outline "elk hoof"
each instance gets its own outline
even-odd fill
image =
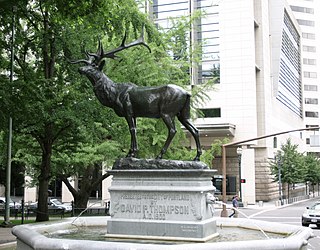
[[[194,161],[200,161],[200,156],[196,156],[193,160]]]
[[[158,160],[162,159],[162,155],[158,155],[155,159]]]
[[[137,155],[133,152],[129,152],[126,157],[127,158],[137,157],[135,156]]]

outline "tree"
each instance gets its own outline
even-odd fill
[[[290,189],[290,185],[303,182],[305,173],[305,170],[303,166],[303,155],[297,151],[298,145],[294,143],[293,145],[289,137],[286,142],[286,143],[281,145],[281,149],[277,152],[275,161],[271,162],[270,166],[271,168],[271,172],[274,176],[274,181],[279,181],[279,167],[280,165],[281,181],[283,183],[287,183],[288,187],[287,193],[287,197],[289,200]],[[276,162],[280,159],[280,163]]]
[[[312,153],[310,153],[305,156],[304,157],[304,164],[306,169],[306,173],[304,177],[304,181],[307,183],[309,181],[312,186],[313,194],[314,192],[314,185],[319,184],[320,180],[320,162],[318,158]]]
[[[211,145],[210,149],[205,150],[202,155],[201,160],[208,165],[208,166],[213,167],[213,161],[216,155],[217,156],[221,156],[221,146],[229,142],[229,140],[228,138],[223,138],[222,140],[218,139],[215,139],[214,141]]]
[[[32,144],[34,152],[42,152],[34,155],[33,159],[41,159],[36,165],[38,176],[39,193],[37,221],[48,221],[47,205],[48,191],[48,185],[52,175],[52,169],[51,160],[54,153],[55,145],[71,141],[75,142],[78,134],[79,125],[89,121],[90,115],[94,114],[92,102],[88,97],[88,91],[81,86],[81,81],[67,62],[66,57],[79,55],[81,44],[74,44],[78,41],[93,41],[99,34],[108,33],[117,36],[130,27],[141,28],[143,23],[146,23],[146,17],[139,12],[133,0],[123,3],[119,1],[100,1],[96,2],[80,1],[48,1],[39,0],[30,2],[25,6],[19,6],[17,13],[18,20],[16,33],[15,80],[12,85],[0,87],[10,87],[9,95],[4,107],[12,112],[16,131],[22,135],[21,140],[27,145]],[[7,62],[9,59],[6,52],[10,47],[7,37],[10,31],[10,14],[2,10],[1,21],[1,62]],[[79,100],[86,102],[87,106],[79,104]],[[9,64],[2,63],[3,67]]]
[[[129,39],[139,36],[142,26],[146,27],[150,45],[154,52],[150,54],[143,50],[135,49],[126,51],[122,61],[108,61],[106,70],[112,79],[120,82],[131,81],[144,86],[169,84],[173,82],[179,85],[188,85],[189,77],[184,62],[178,58],[174,62],[166,54],[166,44],[146,16],[139,11],[134,0],[122,1],[116,0],[88,1],[51,1],[37,0],[18,7],[17,16],[15,71],[15,80],[12,84],[8,83],[7,76],[3,75],[4,80],[0,84],[0,93],[5,93],[4,98],[0,100],[2,107],[0,118],[14,114],[14,128],[19,147],[14,159],[23,162],[29,174],[35,177],[39,186],[37,221],[48,221],[47,199],[49,183],[55,176],[62,173],[63,177],[75,175],[90,175],[91,170],[102,164],[97,161],[102,159],[99,146],[116,147],[117,155],[125,150],[129,136],[125,122],[106,111],[97,101],[86,79],[78,75],[75,66],[69,64],[68,59],[82,58],[81,51],[85,48],[89,51],[94,51],[98,40],[102,38],[103,43],[113,48],[120,44],[125,30]],[[152,148],[142,148],[140,157],[153,157],[165,140],[162,131],[166,129],[160,121],[143,121],[142,129],[138,131],[143,141],[151,141]],[[8,52],[10,43],[8,39],[10,32],[10,13],[1,10],[0,58],[1,72],[8,72],[9,64]],[[106,143],[95,136],[95,128],[99,122],[109,133]],[[176,145],[182,155],[187,156],[186,150],[176,139],[172,145]],[[88,160],[92,156],[91,163],[85,159],[79,162],[79,156],[88,153]],[[151,135],[152,130],[158,131],[156,136]],[[179,132],[182,138],[183,134],[181,129]],[[169,149],[168,154],[174,154]],[[94,133],[90,136],[90,131]]]

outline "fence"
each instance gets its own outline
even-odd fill
[[[71,211],[66,211],[65,209],[57,208],[48,208],[48,215],[51,217],[58,217],[63,218],[69,216],[71,217],[79,215],[79,214],[87,216],[108,216],[109,214],[110,202],[106,202],[105,207],[96,207],[78,208],[74,207],[74,203],[73,202],[71,203],[72,207]],[[10,208],[10,216],[17,220],[21,218],[21,224],[23,224],[24,220],[27,219],[35,218],[38,213],[42,213],[35,207],[30,207],[24,204],[23,200],[20,208]],[[5,216],[5,209],[4,207],[0,207],[0,216]]]

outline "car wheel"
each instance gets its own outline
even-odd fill
[[[302,226],[307,227],[309,227],[309,224],[307,223],[302,223]],[[317,226],[318,226],[318,225],[317,224]],[[319,224],[319,226],[320,226],[320,225]]]

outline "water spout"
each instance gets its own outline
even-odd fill
[[[80,216],[90,208],[95,205],[100,203],[101,202],[97,202],[95,203],[94,203],[89,206],[80,212],[80,213],[71,223],[71,225],[75,225],[76,226],[74,223]]]
[[[221,201],[216,201],[215,203],[219,204],[224,205],[229,208],[231,208],[235,210],[239,213],[243,215],[246,218],[250,220],[251,220],[249,216],[248,216],[244,213],[238,209],[230,206],[227,204]],[[256,229],[259,229],[267,239],[270,239],[270,237],[265,233],[263,229],[252,220],[253,224],[258,228]]]

